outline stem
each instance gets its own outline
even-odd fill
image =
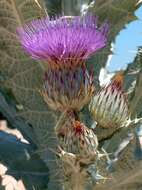
[[[58,137],[58,135],[61,129],[68,120],[70,118],[75,118],[76,117],[74,112],[73,111],[69,111],[67,110],[65,111],[61,114],[59,119],[55,127],[55,132]]]
[[[61,149],[61,152],[60,157],[63,162],[63,170],[66,181],[65,179],[63,185],[64,186],[64,190],[85,190],[85,186],[87,181],[87,177],[88,177],[86,170],[80,166],[82,165],[80,163],[79,157],[74,154],[66,152],[65,151]]]
[[[86,177],[85,173],[77,172],[75,173],[73,173],[70,177],[68,183],[65,184],[65,190],[85,190],[86,178]]]
[[[84,190],[85,188],[85,178],[84,180],[85,176],[80,173],[77,173],[73,175],[71,181],[73,185],[72,190]]]

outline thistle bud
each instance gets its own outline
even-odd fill
[[[89,108],[95,120],[96,122],[97,120],[98,125],[104,128],[109,128],[113,127],[118,128],[124,125],[127,120],[129,116],[129,113],[126,98],[124,92],[122,91],[123,79],[123,74],[121,73],[119,73],[115,75],[110,84],[104,87],[92,98]]]
[[[58,135],[61,145],[66,152],[70,152],[70,153],[82,155],[83,157],[86,156],[96,155],[97,152],[98,142],[97,138],[93,131],[84,125],[84,124],[77,120],[73,117],[69,115],[68,114],[68,118],[64,124],[59,130],[58,128]]]

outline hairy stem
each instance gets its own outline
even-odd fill
[[[73,175],[71,181],[73,186],[72,190],[83,190],[85,189],[84,185],[85,186],[84,182],[85,184],[85,176],[84,175],[80,173],[77,173]]]

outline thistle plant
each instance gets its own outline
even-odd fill
[[[48,190],[53,189],[75,190],[108,189],[120,189],[128,180],[125,180],[124,174],[127,173],[127,168],[134,168],[136,173],[135,164],[135,159],[132,158],[132,147],[137,146],[136,154],[138,155],[137,159],[141,159],[141,133],[137,133],[136,138],[134,135],[134,127],[142,120],[141,118],[132,120],[132,118],[141,117],[140,111],[134,112],[138,106],[141,99],[141,77],[140,73],[141,67],[138,68],[136,85],[135,84],[128,94],[127,82],[126,78],[129,78],[129,71],[115,73],[107,86],[100,87],[97,80],[100,69],[104,67],[107,57],[110,53],[110,44],[125,24],[135,19],[133,13],[136,9],[136,1],[110,1],[106,2],[97,0],[92,2],[84,0],[77,3],[76,11],[80,8],[80,12],[71,14],[80,16],[65,16],[50,18],[50,9],[46,18],[42,11],[46,9],[42,1],[27,1],[21,2],[16,0],[12,1],[3,0],[0,4],[2,31],[0,35],[1,58],[0,63],[1,68],[0,79],[4,80],[4,92],[9,86],[16,99],[16,111],[13,113],[13,102],[12,105],[12,115],[10,109],[2,105],[4,101],[1,97],[0,108],[7,117],[12,125],[22,131],[23,135],[30,144],[26,146],[22,144],[25,155],[24,159],[31,160],[32,167],[38,166],[38,164],[32,164],[32,159],[31,155],[39,154],[41,159],[49,169],[50,180],[46,171],[41,178],[36,176],[36,180],[30,186],[25,186],[28,190],[34,188],[39,190],[46,188],[48,183]],[[68,14],[72,12],[72,0],[68,6],[68,11],[63,10],[64,14]],[[28,147],[31,147],[34,143],[34,152],[29,153]],[[7,9],[11,16],[7,23]],[[14,178],[23,176],[22,173],[18,173]],[[67,1],[62,0],[63,7],[65,7]],[[58,188],[56,181],[62,185],[62,188]],[[14,156],[14,162],[17,157],[19,165],[19,156]],[[41,185],[35,187],[38,180]],[[108,19],[108,23],[100,24]],[[43,61],[45,68],[40,66]],[[136,183],[139,178],[134,176]],[[25,14],[25,10],[32,12]],[[41,179],[44,179],[45,188]],[[131,134],[127,135],[130,128]],[[130,101],[132,96],[134,97],[132,102]],[[28,163],[21,160],[25,165]],[[57,162],[59,168],[55,167]],[[25,172],[24,166],[21,170]],[[21,42],[21,49],[18,42]],[[92,66],[94,67],[94,71],[91,70]],[[28,7],[32,3],[32,8]],[[28,171],[32,171],[30,166]],[[15,34],[17,27],[17,36]],[[91,122],[96,123],[93,126]],[[140,166],[137,161],[136,165]],[[136,140],[136,144],[132,144]],[[126,179],[130,177],[126,175]],[[94,16],[94,11],[97,16]]]
[[[64,188],[70,187],[73,190],[83,190],[88,185],[90,180],[92,177],[88,171],[90,167],[95,166],[95,171],[96,169],[94,180],[104,179],[106,178],[98,174],[98,167],[97,162],[101,159],[101,154],[98,148],[98,141],[94,131],[86,126],[79,120],[78,112],[86,105],[90,102],[89,108],[98,126],[105,128],[118,128],[125,126],[130,117],[127,103],[127,99],[122,90],[123,78],[122,73],[116,74],[110,83],[110,84],[102,88],[99,92],[95,92],[95,87],[92,74],[87,70],[86,61],[90,56],[107,44],[107,39],[109,27],[107,22],[98,27],[97,22],[97,17],[89,14],[83,16],[69,17],[62,17],[53,19],[45,18],[32,21],[17,29],[19,39],[24,49],[33,59],[45,61],[48,68],[43,79],[43,87],[40,91],[41,95],[51,109],[63,112],[55,128],[55,133],[59,141],[59,145],[57,145],[59,152],[59,156],[62,162],[64,176],[65,176]]]
[[[62,111],[67,113],[70,112],[75,112],[75,115],[71,113],[68,119],[66,116],[67,122],[62,126],[58,127],[58,131],[55,127],[58,138],[62,135],[63,139],[59,138],[59,142],[63,141],[61,148],[68,153],[71,153],[75,155],[79,155],[82,159],[89,158],[91,165],[92,159],[95,161],[97,154],[97,147],[98,145],[97,138],[91,129],[88,128],[76,118],[77,112],[81,110],[90,100],[94,93],[93,76],[87,71],[85,60],[91,55],[106,45],[108,30],[108,23],[104,23],[101,27],[97,27],[97,17],[90,15],[86,15],[82,17],[72,17],[74,18],[63,17],[53,20],[49,20],[49,18],[40,19],[27,24],[25,26],[18,28],[19,39],[23,47],[33,58],[47,61],[48,69],[45,74],[43,89],[41,92],[45,101],[52,109]],[[81,177],[73,189],[81,189],[80,185],[81,183]],[[72,179],[68,180],[72,182]]]

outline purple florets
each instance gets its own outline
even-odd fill
[[[104,23],[99,29],[97,26],[97,18],[92,15],[87,15],[83,17],[71,17],[70,19],[67,17],[62,17],[58,19],[54,20],[49,20],[49,18],[44,18],[39,20],[33,21],[26,25],[17,29],[20,39],[21,43],[24,48],[34,59],[41,60],[47,60],[50,64],[50,62],[57,65],[62,64],[68,64],[68,61],[71,65],[73,64],[77,64],[98,50],[106,45],[108,29],[108,24]]]

